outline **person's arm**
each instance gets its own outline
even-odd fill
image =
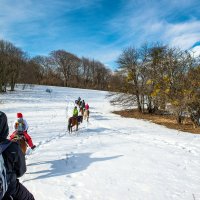
[[[22,176],[26,171],[26,167],[25,156],[22,151],[20,147],[18,145],[18,153],[17,151],[18,157],[17,162],[15,164],[15,169],[17,177],[18,178]]]

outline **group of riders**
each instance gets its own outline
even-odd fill
[[[68,123],[68,128],[69,132],[72,132],[72,127],[75,126],[76,126],[76,130],[78,130],[78,126],[81,122],[82,124],[83,119],[89,120],[89,106],[87,102],[86,104],[84,100],[83,99],[82,101],[80,97],[76,100],[75,101],[75,106],[73,110],[73,116],[69,118]]]
[[[9,131],[7,118],[6,114],[0,111],[0,187],[0,200],[23,200],[21,199],[28,200],[34,200],[34,196],[20,183],[18,178],[24,175],[26,171],[26,164],[25,159],[26,149],[28,145],[32,149],[36,149],[36,145],[33,144],[32,139],[28,133],[28,123],[24,118],[22,113],[17,113],[16,119],[13,126],[14,132],[10,136],[8,140]],[[69,120],[68,129],[72,131],[72,127],[77,124],[77,131],[78,129],[78,124],[82,122],[84,117],[88,122],[89,114],[89,105],[83,100],[79,97],[75,102],[75,106],[73,112],[73,116]],[[23,141],[25,146],[24,150],[20,142]]]

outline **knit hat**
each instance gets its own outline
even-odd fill
[[[22,113],[17,113],[17,118],[23,118],[23,117]]]

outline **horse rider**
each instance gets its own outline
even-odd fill
[[[80,110],[80,113],[77,108],[77,106],[75,106],[73,112],[73,117],[77,119],[78,121],[78,122],[82,123],[83,119],[83,112],[82,114]]]
[[[82,109],[85,109],[85,101],[83,99],[82,102],[80,106]]]
[[[78,111],[77,106],[75,106],[73,112],[73,117],[78,117]]]
[[[78,103],[79,107],[80,105],[82,101],[81,102],[81,97],[78,97]]]
[[[89,110],[89,107],[88,102],[85,106],[85,109],[88,110]]]
[[[22,134],[25,138],[27,142],[31,149],[33,149],[37,146],[33,145],[33,144],[32,140],[29,134],[27,133],[28,127],[27,121],[24,119],[22,113],[17,113],[17,120],[15,121],[13,127],[14,125],[14,130],[15,130],[10,137],[10,140],[14,139],[17,135],[18,134]]]

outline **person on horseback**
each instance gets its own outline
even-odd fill
[[[22,113],[17,113],[17,120],[15,121],[13,127],[14,125],[14,129],[15,131],[11,134],[10,139],[11,140],[12,140],[16,137],[22,135],[24,136],[26,141],[32,150],[33,149],[37,146],[35,144],[34,146],[31,138],[29,134],[27,133],[28,127],[27,121],[24,119]]]
[[[88,102],[85,106],[85,109],[88,110],[89,110],[89,107]]]
[[[89,115],[90,111],[89,113],[89,107],[88,102],[85,106],[84,115],[84,119],[87,119],[88,122],[89,119]]]
[[[75,106],[73,112],[73,117],[78,117],[78,111],[77,106]]]
[[[82,104],[81,98],[82,97],[78,97],[77,104],[80,108],[81,102]]]
[[[78,111],[77,106],[75,106],[73,112],[73,116],[68,119],[68,128],[69,132],[72,132],[72,127],[75,126],[76,126],[76,130],[78,130]]]
[[[79,115],[83,116],[84,111],[85,107],[85,103],[84,100],[82,100],[79,108]]]
[[[8,186],[7,190],[5,194],[2,199],[3,200],[9,200],[13,199],[13,200],[17,199],[24,200],[34,200],[34,196],[27,190],[27,188],[20,183],[18,178],[24,175],[26,171],[25,155],[23,154],[19,145],[15,142],[10,142],[7,138],[9,133],[9,129],[6,114],[0,111],[0,141],[1,145],[5,145],[9,143],[9,146],[3,151],[2,155],[3,157],[6,170],[6,175]],[[3,185],[0,186],[3,187]]]
[[[81,108],[85,109],[85,101],[83,99],[82,102],[80,106]]]

